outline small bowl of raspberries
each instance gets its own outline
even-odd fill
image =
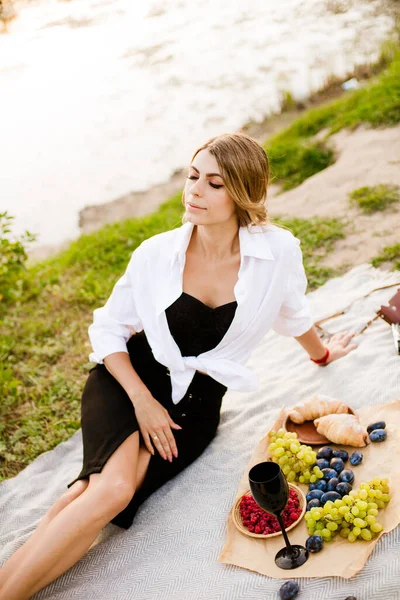
[[[282,535],[281,529],[278,521],[276,517],[262,509],[255,501],[249,489],[237,500],[232,510],[233,522],[239,530],[246,535],[257,538],[269,538]],[[286,531],[288,531],[296,526],[304,516],[306,508],[306,500],[302,491],[295,485],[289,483],[289,500],[282,514],[282,516]]]

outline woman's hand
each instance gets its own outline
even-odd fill
[[[153,444],[164,460],[165,458],[172,462],[172,455],[178,457],[178,452],[174,436],[171,429],[182,429],[182,427],[175,423],[171,418],[168,412],[152,395],[147,389],[136,394],[131,399],[134,405],[136,417],[146,446],[150,453],[154,455]]]
[[[351,332],[343,332],[332,335],[328,342],[324,344],[329,350],[330,354],[326,364],[328,364],[350,353],[350,352],[358,347],[358,344],[354,343],[349,344],[350,340],[354,337],[355,334]]]

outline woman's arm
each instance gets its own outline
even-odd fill
[[[314,324],[310,329],[300,336],[296,337],[295,338],[306,351],[309,355],[311,359],[318,360],[323,358],[326,353],[326,349],[329,348],[329,357],[325,364],[327,364],[346,355],[357,347],[357,343],[348,344],[354,333],[345,332],[333,335],[327,343],[323,344],[320,339]]]

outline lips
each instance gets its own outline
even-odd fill
[[[192,203],[188,203],[191,207],[203,210],[205,210],[205,208],[199,206]]]

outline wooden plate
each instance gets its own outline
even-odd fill
[[[233,521],[238,530],[242,533],[250,537],[265,539],[275,537],[283,534],[281,531],[270,534],[258,534],[250,532],[242,523],[239,506],[242,498],[245,495],[252,495],[251,490],[247,490],[242,496],[241,495],[232,508],[232,515]],[[288,483],[289,488],[294,489],[299,497],[299,502],[301,510],[302,511],[298,519],[294,522],[285,530],[288,531],[295,527],[299,523],[303,517],[305,513],[306,507],[306,499],[301,489],[292,483]]]
[[[316,445],[316,446],[333,444],[333,443],[324,436],[317,432],[316,428],[313,421],[306,421],[301,424],[294,423],[289,416],[286,416],[281,427],[287,431],[296,433],[300,442],[307,445]],[[355,414],[354,410],[349,406],[349,414]]]

